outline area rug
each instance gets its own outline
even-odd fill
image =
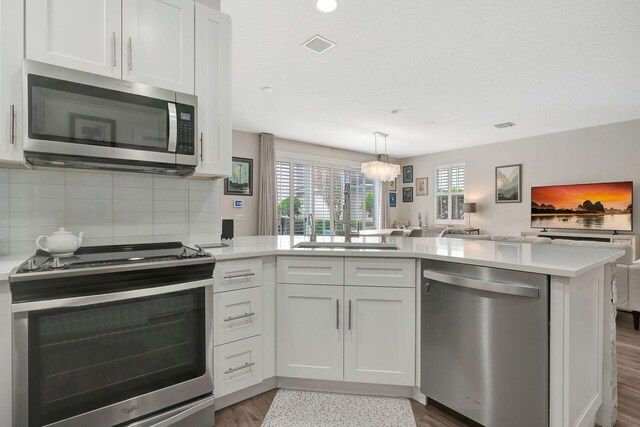
[[[385,397],[362,395],[280,389],[277,393],[263,422],[262,427],[410,427],[416,426],[409,399],[403,398]]]

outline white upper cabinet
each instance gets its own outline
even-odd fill
[[[186,93],[194,94],[194,66],[195,62],[194,43],[194,0],[122,0],[123,79]]]
[[[22,138],[22,72],[23,44],[20,36],[24,29],[24,2],[12,0],[0,0],[0,64],[0,163],[11,164],[23,163]]]
[[[199,164],[196,169],[196,175],[205,176],[229,176],[231,167],[232,132],[231,117],[231,98],[230,94],[231,82],[231,23],[228,16],[196,2],[195,35],[196,68],[195,75],[195,92],[198,99],[198,142]]]
[[[78,70],[119,78],[121,77],[121,0],[30,0],[26,2],[26,58]]]

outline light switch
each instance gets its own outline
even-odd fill
[[[246,215],[244,214],[235,214],[234,217],[235,220],[238,221],[242,221],[246,220]]]

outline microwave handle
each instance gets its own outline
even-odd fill
[[[169,102],[168,105],[169,123],[168,152],[174,153],[176,152],[177,136],[178,129],[177,128],[177,114],[176,107],[175,103]]]

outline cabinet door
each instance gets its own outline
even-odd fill
[[[24,162],[22,147],[22,70],[23,46],[20,35],[24,34],[24,2],[11,0],[0,0],[0,49],[2,53],[0,57],[0,163],[16,164]]]
[[[231,127],[231,99],[230,95],[231,81],[231,23],[228,16],[196,2],[195,43],[195,92],[198,98],[198,141],[199,163],[196,169],[196,174],[203,176],[226,176],[230,175],[231,165],[232,134]]]
[[[278,284],[277,301],[277,376],[327,380],[343,380],[343,318],[342,314],[343,296],[343,287],[317,285]]]
[[[26,2],[26,58],[74,69],[119,78],[121,77],[121,0],[40,0]]]
[[[415,382],[415,288],[354,287],[348,286],[345,289],[345,367],[344,380],[351,382],[387,384],[413,386]]]
[[[123,49],[123,79],[185,93],[194,94],[194,0],[123,0],[122,7]]]

